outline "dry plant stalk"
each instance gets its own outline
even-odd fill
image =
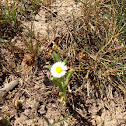
[[[36,62],[35,57],[35,55],[28,53],[24,55],[24,58],[22,62],[23,65],[33,66]]]
[[[45,6],[50,6],[53,2],[53,0],[42,0],[42,5]]]
[[[14,88],[18,83],[18,79],[17,79],[13,81],[12,81],[9,83],[5,84],[3,88],[0,89],[0,97],[1,97],[6,94],[6,93]]]

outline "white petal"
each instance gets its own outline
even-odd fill
[[[61,76],[64,76],[66,72],[67,71],[62,71],[61,74]]]
[[[64,62],[56,62],[56,63],[52,65],[51,69],[51,73],[54,77],[59,78],[62,76],[64,76],[66,72],[67,68],[67,67]],[[56,67],[57,67],[60,66],[61,67],[63,71],[61,73],[57,73],[56,71]]]
[[[67,66],[65,66],[64,65],[63,70],[67,70]]]

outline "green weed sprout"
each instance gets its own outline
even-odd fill
[[[53,52],[53,55],[54,63],[51,67],[51,65],[45,65],[44,67],[49,69],[51,72],[51,73],[53,76],[51,79],[54,84],[55,84],[60,88],[61,92],[59,92],[60,97],[62,98],[60,100],[64,106],[66,102],[66,92],[68,83],[72,75],[75,70],[74,69],[70,69],[67,73],[67,68],[66,64],[67,60],[67,56],[63,62],[58,55],[57,56],[56,52]]]

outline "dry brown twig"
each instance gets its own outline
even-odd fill
[[[9,83],[5,84],[3,88],[0,89],[0,97],[4,96],[7,92],[11,90],[17,85],[19,80],[17,79],[13,81],[12,81]]]

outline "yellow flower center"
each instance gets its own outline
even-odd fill
[[[58,66],[57,68],[56,66],[56,71],[57,73],[61,73],[62,71],[62,67]]]

